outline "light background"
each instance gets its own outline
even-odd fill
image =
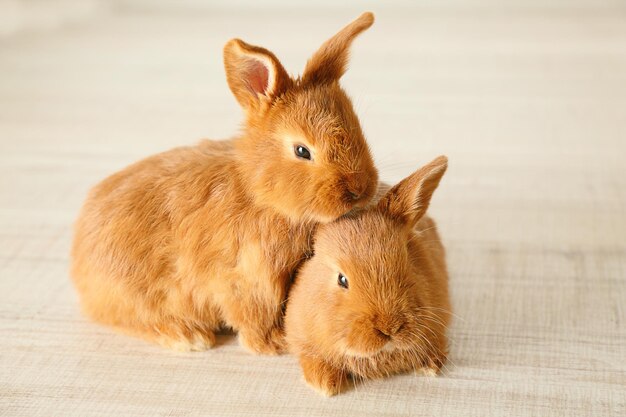
[[[439,416],[533,415],[540,416],[625,416],[626,407],[626,4],[622,1],[497,1],[305,2],[96,0],[0,1],[0,416],[193,416],[198,415]],[[435,196],[430,214],[438,221],[448,252],[456,320],[451,330],[451,360],[443,377],[432,379],[407,375],[366,383],[334,399],[323,399],[304,385],[294,357],[254,357],[244,352],[232,337],[220,337],[220,346],[206,353],[178,354],[114,333],[82,318],[68,275],[68,254],[72,223],[90,185],[141,157],[206,137],[222,139],[235,134],[242,115],[225,83],[220,50],[229,38],[238,37],[273,50],[292,74],[300,72],[311,53],[327,38],[366,9],[376,13],[377,23],[354,43],[351,66],[342,83],[354,101],[384,179],[394,182],[439,154],[448,154],[451,166]]]

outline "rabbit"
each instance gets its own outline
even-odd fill
[[[325,396],[331,396],[341,392],[349,378],[362,379],[378,378],[410,370],[434,376],[444,364],[447,356],[446,332],[451,315],[444,250],[433,220],[425,215],[432,195],[447,168],[447,157],[440,156],[384,193],[379,200],[366,208],[356,209],[333,222],[320,225],[314,234],[314,254],[301,265],[290,290],[285,315],[285,331],[289,351],[298,357],[306,382]]]
[[[313,231],[319,223],[332,221],[355,207],[364,206],[375,195],[379,177],[351,101],[338,83],[346,69],[349,47],[354,38],[373,24],[374,16],[366,12],[324,43],[308,62],[301,77],[291,78],[272,52],[234,38],[224,46],[224,62],[228,85],[245,112],[245,123],[240,135],[230,140],[216,141],[205,140],[194,146],[176,148],[144,159],[106,178],[91,190],[76,221],[71,256],[71,273],[84,313],[93,320],[180,352],[206,350],[216,343],[215,333],[223,329],[237,330],[240,344],[254,353],[277,354],[285,350],[283,324],[284,303],[294,270],[311,249]]]

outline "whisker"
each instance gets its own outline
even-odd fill
[[[457,319],[462,320],[460,321],[466,322],[466,320],[462,317],[457,314],[453,313],[452,311],[437,307],[427,306],[423,306],[419,308],[425,310],[436,310],[449,314]]]

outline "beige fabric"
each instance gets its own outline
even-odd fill
[[[450,169],[434,199],[431,214],[438,220],[448,251],[454,304],[458,317],[451,330],[451,359],[444,376],[435,379],[408,375],[363,384],[338,398],[324,399],[305,386],[293,357],[254,357],[244,352],[232,337],[220,337],[220,346],[206,353],[176,354],[88,323],[80,314],[67,274],[70,226],[89,187],[108,174],[141,157],[207,136],[220,139],[234,132],[241,114],[225,83],[221,60],[221,46],[233,35],[271,48],[293,73],[300,71],[307,57],[327,37],[362,11],[362,6],[330,2],[300,10],[276,0],[264,7],[239,1],[240,7],[194,2],[112,2],[96,16],[50,29],[14,31],[0,41],[0,415],[6,416],[244,416],[375,416],[384,415],[445,416],[527,415],[542,416],[625,416],[626,408],[626,5],[617,1],[534,2],[456,1],[440,7],[435,1],[371,7],[378,17],[373,28],[356,41],[344,85],[354,100],[385,180],[395,181],[440,153],[450,156]]]

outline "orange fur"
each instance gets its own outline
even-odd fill
[[[267,50],[233,39],[223,49],[228,84],[247,115],[243,135],[228,141],[205,141],[195,146],[178,148],[147,158],[105,179],[91,191],[75,225],[71,272],[85,312],[94,320],[175,349],[202,350],[215,344],[214,331],[226,326],[238,331],[241,343],[254,352],[275,353],[283,350],[282,310],[291,276],[301,259],[311,251],[311,236],[318,223],[333,220],[353,208],[365,205],[377,190],[377,172],[350,101],[337,82],[341,71],[332,78],[314,75],[327,65],[344,68],[351,40],[374,21],[371,14],[365,14],[330,39],[313,58],[317,69],[308,69],[301,79],[291,79],[275,56]],[[306,161],[294,156],[294,145],[308,145],[314,158]]]
[[[350,213],[335,221],[319,227],[315,235],[314,256],[303,264],[291,289],[285,317],[286,335],[290,350],[298,356],[307,382],[326,396],[340,392],[348,377],[363,378],[376,378],[411,370],[418,372],[436,373],[445,362],[447,345],[445,332],[450,320],[450,308],[444,250],[432,219],[424,216],[432,195],[447,167],[447,158],[439,157],[385,193],[376,205]],[[348,289],[337,284],[339,272],[348,278]]]

